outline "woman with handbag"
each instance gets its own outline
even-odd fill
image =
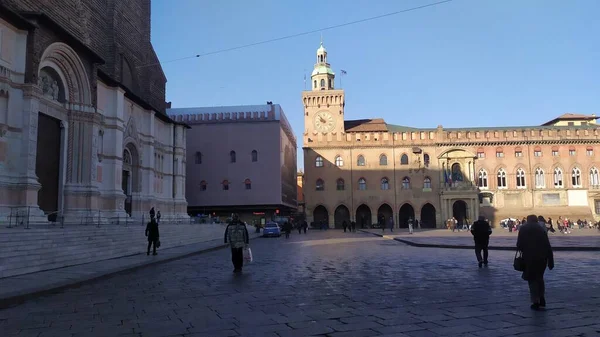
[[[522,254],[516,255],[514,265],[515,269],[523,272],[522,278],[528,282],[530,293],[530,298],[532,303],[531,308],[535,310],[546,306],[545,291],[545,286],[543,276],[547,266],[551,271],[554,267],[553,252],[548,237],[547,232],[539,225],[538,218],[534,215],[528,215],[526,224],[521,226],[518,234],[517,247],[517,251]]]

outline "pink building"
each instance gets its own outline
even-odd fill
[[[187,149],[185,165],[187,175],[185,192],[188,202],[188,211],[193,217],[201,214],[226,217],[235,211],[246,221],[251,222],[271,219],[275,216],[285,216],[295,213],[297,208],[296,154],[297,148],[296,139],[280,105],[270,103],[265,105],[259,105],[168,109],[167,113],[175,120],[189,125],[192,129],[187,132]]]

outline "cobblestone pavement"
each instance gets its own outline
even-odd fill
[[[473,246],[473,239],[471,233],[467,231],[454,232],[446,230],[429,230],[417,231],[412,235],[405,229],[396,229],[391,233],[388,228],[383,232],[379,229],[367,229],[362,231],[364,231],[378,235],[385,235],[386,237],[397,238],[404,241],[409,241],[417,244],[436,245],[464,246],[469,247]],[[582,248],[587,249],[600,249],[600,231],[593,229],[586,229],[580,230],[576,229],[570,234],[550,233],[550,240],[553,247],[568,249]],[[510,233],[506,230],[495,228],[490,239],[490,247],[506,247],[511,248],[515,247],[517,238],[518,232],[514,232]]]
[[[87,337],[132,336],[281,336],[447,336],[600,336],[600,261],[594,252],[556,252],[556,269],[547,273],[547,291],[548,309],[542,313],[529,310],[527,285],[512,268],[513,252],[491,251],[489,268],[478,269],[472,251],[411,247],[398,242],[364,233],[347,233],[332,231],[311,231],[306,235],[293,234],[292,238],[254,239],[252,244],[255,261],[240,275],[233,275],[228,250],[221,250],[149,267],[27,302],[19,306],[0,311],[0,336],[83,336]]]

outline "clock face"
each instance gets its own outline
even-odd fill
[[[317,131],[322,132],[328,132],[332,131],[335,126],[335,120],[331,113],[327,111],[320,111],[315,114],[314,121],[314,126]]]

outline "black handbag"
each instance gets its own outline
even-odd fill
[[[160,240],[157,240],[156,244],[156,248],[160,248],[161,244]]]
[[[523,258],[522,253],[521,251],[517,251],[515,254],[513,265],[513,266],[516,271],[523,272],[525,269],[525,262]]]

